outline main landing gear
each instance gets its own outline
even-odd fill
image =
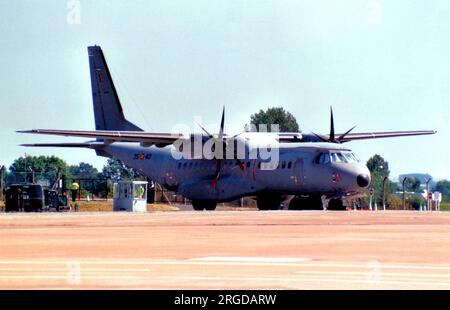
[[[324,210],[322,201],[321,197],[317,196],[301,197],[303,196],[295,196],[290,202],[289,206],[289,210]],[[332,211],[346,211],[346,207],[343,205],[343,201],[340,199],[329,199],[327,210]]]
[[[290,201],[289,206],[289,210],[323,210],[323,206],[321,197],[319,196],[312,196],[304,197],[300,196],[296,196]]]
[[[210,211],[212,211],[216,209],[217,202],[216,201],[206,200],[193,200],[192,203],[194,210],[199,211],[205,210]]]
[[[281,198],[276,196],[277,195],[262,195],[257,197],[257,205],[258,209],[262,211],[275,210],[280,210]]]

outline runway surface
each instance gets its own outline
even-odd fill
[[[404,212],[298,212],[280,211],[268,212],[246,211],[237,212],[224,211],[220,212],[157,212],[142,214],[107,213],[23,214],[0,214],[0,289],[107,289],[111,288],[142,289],[450,289],[450,213]]]

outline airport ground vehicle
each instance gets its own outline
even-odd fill
[[[44,197],[44,192],[42,186],[38,184],[30,183],[26,183],[22,184],[14,184],[10,186],[6,191],[5,204],[5,212],[20,212],[22,211],[27,212],[39,212],[43,210],[45,204]]]
[[[66,207],[67,205],[68,200],[66,195],[59,194],[58,191],[50,189],[44,189],[44,199],[45,209],[47,210],[51,210],[60,211]]]
[[[39,212],[51,210],[59,211],[63,209],[67,206],[67,197],[58,193],[56,190],[44,189],[40,184],[28,183],[22,184],[13,184],[7,188],[5,198],[5,212]]]

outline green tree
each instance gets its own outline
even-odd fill
[[[294,116],[290,113],[286,111],[281,107],[273,107],[268,109],[265,111],[261,110],[257,113],[251,115],[250,120],[250,125],[252,128],[252,130],[260,131],[260,125],[267,125],[267,131],[271,132],[271,124],[278,124],[280,132],[299,132],[299,126]]]
[[[7,183],[9,184],[17,182],[30,182],[32,177],[31,178],[33,169],[35,172],[36,181],[45,181],[49,184],[52,184],[56,179],[58,169],[60,169],[62,177],[68,179],[71,177],[69,167],[65,161],[55,156],[24,156],[15,160],[9,168],[10,172],[7,177]]]
[[[437,182],[434,188],[434,191],[438,191],[442,193],[443,197],[446,201],[449,201],[450,199],[450,181],[448,180],[441,180]]]
[[[389,195],[396,191],[397,187],[396,183],[392,182],[389,178],[390,171],[389,170],[389,163],[382,157],[377,153],[368,160],[366,164],[368,168],[371,173],[372,181],[372,186],[374,189],[375,200],[379,206],[382,204],[382,194],[383,180],[386,176],[387,179],[385,184],[385,188],[386,200]]]
[[[419,178],[415,177],[413,178],[407,178],[407,180],[405,184],[405,187],[406,191],[412,192],[417,193],[415,192],[420,192],[420,188],[421,182]]]
[[[78,181],[81,187],[82,195],[86,195],[86,191],[96,196],[106,196],[107,192],[107,187],[106,180],[100,180],[100,175],[97,169],[90,164],[82,162],[77,165],[70,166],[70,170],[72,175],[72,178]]]
[[[115,159],[108,159],[107,164],[103,168],[101,175],[101,177],[111,180],[114,182],[121,180],[128,180],[142,178],[144,177],[134,169],[126,166],[122,161]]]
[[[390,172],[389,169],[389,165],[387,161],[382,157],[378,154],[376,154],[370,158],[367,162],[367,166],[370,172],[372,173],[377,172],[380,176],[384,177],[385,176],[389,176]]]
[[[77,165],[74,165],[70,166],[70,171],[72,175],[73,178],[78,178],[93,179],[98,178],[98,170],[90,164],[83,162],[82,162]]]

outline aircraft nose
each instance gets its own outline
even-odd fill
[[[357,184],[361,187],[363,188],[367,187],[370,183],[370,177],[366,174],[361,174],[357,176]]]

